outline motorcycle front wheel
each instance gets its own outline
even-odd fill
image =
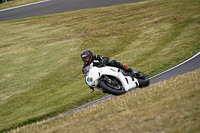
[[[125,89],[120,85],[119,84],[117,85],[113,85],[107,81],[104,80],[99,83],[99,87],[101,88],[107,93],[115,95],[120,95],[126,93]]]

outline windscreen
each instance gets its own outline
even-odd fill
[[[85,75],[89,75],[88,74],[90,67],[90,65],[86,66],[83,70]]]

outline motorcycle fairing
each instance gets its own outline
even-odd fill
[[[133,79],[129,76],[124,76],[119,68],[107,66],[99,68],[97,67],[95,67],[91,65],[90,70],[89,68],[89,73],[87,75],[85,79],[86,79],[87,86],[88,85],[99,89],[101,88],[98,88],[99,79],[104,75],[108,75],[116,77],[122,84],[122,85],[127,92],[129,89],[136,88],[136,87],[138,83],[137,79],[133,78]]]

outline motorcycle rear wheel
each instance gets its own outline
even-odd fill
[[[136,77],[139,83],[139,88],[146,87],[150,84],[150,82],[147,76],[142,73],[141,72],[139,73],[143,75],[141,77],[137,77],[136,75]]]

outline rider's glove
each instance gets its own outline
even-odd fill
[[[104,66],[103,59],[101,62],[100,60],[98,67],[100,67]]]
[[[104,57],[99,63],[98,67],[101,67],[105,65],[109,60],[109,58],[108,57]]]

